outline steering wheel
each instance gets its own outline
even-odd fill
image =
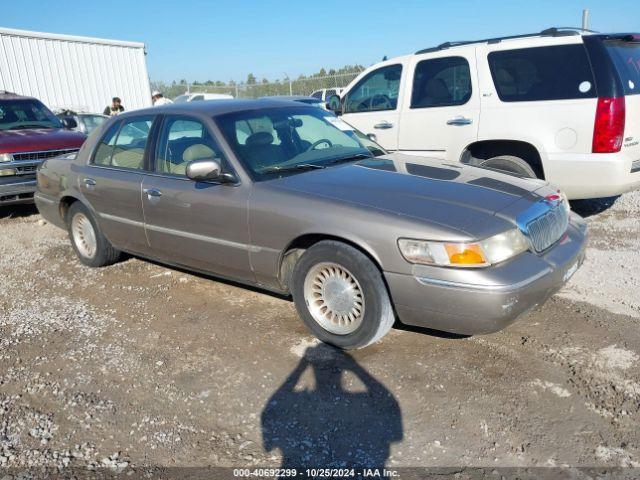
[[[371,97],[369,104],[371,110],[382,109],[393,109],[393,104],[392,106],[391,100],[387,95],[383,94],[376,94]],[[381,108],[375,108],[377,107],[383,107]]]
[[[308,151],[314,150],[316,147],[322,144],[326,144],[329,146],[326,148],[330,148],[334,146],[333,145],[331,141],[327,139],[320,139],[312,144],[307,150]]]

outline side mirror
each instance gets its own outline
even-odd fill
[[[335,114],[339,116],[342,112],[341,98],[337,95],[331,95],[327,101],[326,106],[327,110],[331,111]]]
[[[232,174],[226,173],[222,173],[221,167],[219,161],[215,159],[205,159],[203,160],[195,160],[188,163],[186,167],[186,177],[194,181],[217,181],[223,183],[231,183],[236,181],[236,179]]]
[[[66,129],[73,129],[77,128],[78,124],[77,124],[76,120],[71,117],[62,117],[61,122]]]
[[[207,159],[205,160],[196,160],[188,163],[186,169],[186,176],[190,179],[196,181],[201,181],[218,180],[221,173],[221,167],[219,162],[214,159]]]

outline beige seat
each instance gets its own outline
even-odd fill
[[[184,150],[182,157],[182,162],[177,164],[167,162],[167,166],[170,173],[182,175],[186,175],[186,167],[189,162],[200,160],[212,159],[216,157],[215,151],[205,144],[194,144]]]
[[[112,165],[127,168],[136,169],[140,170],[143,166],[144,152],[144,148],[133,148],[129,149],[116,146],[113,153],[112,160]]]

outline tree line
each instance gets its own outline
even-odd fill
[[[347,65],[338,69],[328,69],[322,68],[317,72],[310,75],[300,75],[296,78],[286,78],[271,80],[263,77],[259,80],[253,73],[249,73],[244,81],[237,82],[232,79],[226,82],[218,80],[197,81],[189,82],[185,79],[169,82],[151,81],[151,89],[161,91],[168,98],[174,98],[188,91],[197,92],[227,93],[234,96],[247,97],[256,97],[278,95],[287,95],[291,93],[301,95],[309,95],[314,89],[344,87],[358,73],[366,68],[357,64],[355,65]]]

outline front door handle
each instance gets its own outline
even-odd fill
[[[86,187],[88,188],[92,188],[96,186],[96,181],[92,178],[86,178],[83,180]]]
[[[378,129],[388,129],[393,128],[393,124],[387,121],[382,121],[381,123],[375,124],[373,128]]]
[[[142,191],[149,197],[160,197],[162,196],[162,192],[160,190],[153,188],[146,188]]]
[[[468,125],[472,124],[473,120],[469,118],[461,117],[456,117],[451,119],[447,120],[447,125],[452,125],[457,126],[464,125]]]

